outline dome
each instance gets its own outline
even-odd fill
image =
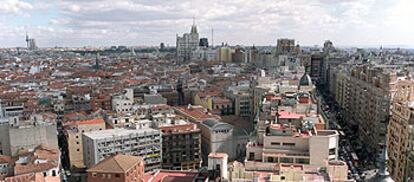
[[[311,86],[312,84],[311,78],[305,71],[305,73],[301,78],[299,82],[299,85],[302,86]]]

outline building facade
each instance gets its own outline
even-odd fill
[[[198,32],[197,27],[194,22],[191,28],[191,29],[190,33],[186,33],[182,35],[184,36],[178,36],[177,34],[176,41],[176,53],[179,61],[182,62],[186,62],[190,61],[191,58],[194,51],[196,51],[199,46],[199,36]]]
[[[105,159],[105,158],[117,153],[122,153],[136,156],[140,156],[144,158],[145,166],[145,171],[149,171],[161,168],[161,134],[159,130],[151,129],[147,128],[147,129],[132,130],[126,129],[112,129],[99,131],[85,132],[82,137],[84,154],[84,161],[86,166],[90,167]]]
[[[174,121],[174,124],[164,125],[158,127],[162,133],[162,168],[172,170],[195,170],[199,168],[201,164],[201,131],[197,128],[195,124],[187,122],[181,119],[181,122],[177,121]]]

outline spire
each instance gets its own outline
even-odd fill
[[[194,34],[198,34],[197,27],[195,21],[195,16],[193,16],[193,24],[191,28],[191,33]]]
[[[29,37],[27,33],[27,30],[26,33],[26,39],[25,40],[27,45],[27,49],[29,46]]]
[[[193,26],[197,25],[195,23],[195,16],[193,16]]]

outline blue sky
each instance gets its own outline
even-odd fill
[[[414,0],[230,0],[196,0],[190,1],[180,0],[56,0],[1,0],[0,7],[0,47],[25,46],[24,37],[26,31],[35,38],[41,47],[62,46],[96,46],[119,45],[158,45],[162,42],[174,46],[176,34],[181,34],[189,31],[194,15],[200,31],[201,36],[211,38],[211,28],[215,29],[215,43],[227,42],[232,45],[275,45],[277,37],[295,38],[300,45],[321,45],[325,40],[330,39],[338,46],[387,46],[402,45],[414,47],[414,10]]]

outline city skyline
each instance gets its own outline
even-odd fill
[[[217,1],[139,1],[123,0],[114,2],[93,0],[84,1],[62,0],[57,2],[48,0],[5,0],[0,6],[0,47],[25,47],[25,32],[37,41],[39,47],[47,47],[62,46],[67,47],[124,45],[131,46],[153,46],[163,42],[167,45],[175,45],[176,34],[188,33],[194,16],[201,36],[211,39],[211,29],[214,28],[214,41],[216,46],[223,42],[227,42],[231,45],[274,45],[277,38],[295,38],[298,44],[308,46],[319,45],[328,39],[333,41],[337,46],[408,47],[414,47],[414,35],[409,31],[414,28],[410,20],[414,15],[410,9],[414,2],[407,0],[348,0],[344,1],[332,0],[264,1],[246,0],[221,2]]]

